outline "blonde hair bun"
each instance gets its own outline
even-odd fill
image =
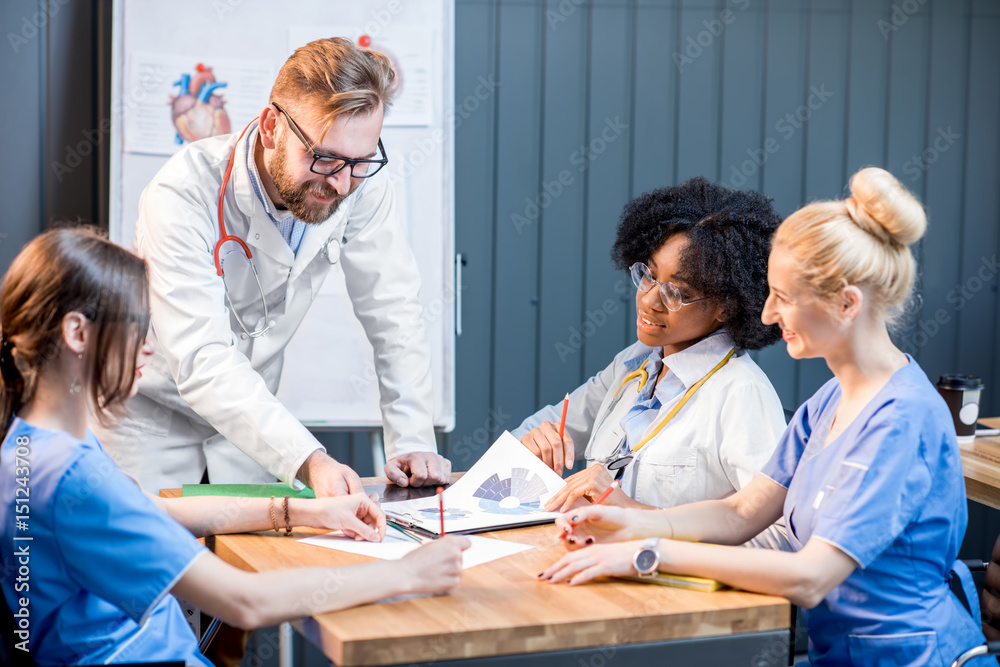
[[[927,224],[926,214],[920,202],[888,171],[875,167],[867,167],[856,173],[850,181],[851,195],[844,203],[850,216],[859,227],[887,243],[907,246],[919,240],[925,233]]]

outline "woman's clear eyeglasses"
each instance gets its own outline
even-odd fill
[[[699,302],[706,299],[706,297],[685,301],[677,285],[669,281],[659,282],[653,279],[651,271],[646,264],[640,262],[632,265],[630,269],[632,280],[639,291],[646,293],[655,286],[659,286],[659,293],[662,301],[668,310],[675,312],[684,306]]]

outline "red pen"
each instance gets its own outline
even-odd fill
[[[437,492],[439,503],[440,527],[440,536],[444,537],[445,533],[445,525],[443,503],[443,487],[438,487],[436,492]]]
[[[613,491],[615,489],[620,487],[620,480],[615,480],[590,504],[595,505],[602,503]]]
[[[561,420],[559,430],[559,437],[561,442],[563,442],[565,426],[566,421],[567,417],[569,398],[568,392],[565,396],[563,406]]]

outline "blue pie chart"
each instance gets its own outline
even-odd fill
[[[547,487],[539,476],[524,468],[511,468],[511,476],[501,478],[499,474],[495,474],[485,480],[473,494],[480,499],[479,504],[480,509],[495,514],[518,515],[529,514],[541,511],[541,496],[547,492]]]

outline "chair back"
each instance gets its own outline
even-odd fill
[[[982,618],[982,627],[984,635],[988,641],[1000,640],[1000,535],[994,545],[990,559],[986,564],[985,577],[983,588],[980,594],[980,603]]]

